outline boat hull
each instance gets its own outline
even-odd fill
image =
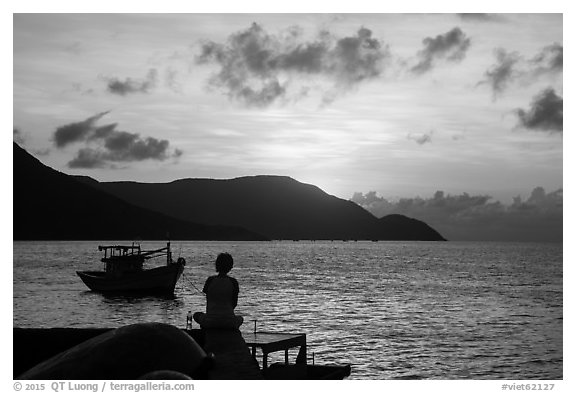
[[[132,293],[172,295],[176,284],[182,273],[184,268],[183,264],[177,263],[141,271],[117,277],[110,277],[105,272],[99,271],[77,271],[77,274],[82,280],[92,291],[104,293]]]

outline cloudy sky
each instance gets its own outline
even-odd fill
[[[260,174],[287,175],[344,199],[370,197],[396,204],[402,199],[445,200],[455,196],[490,197],[480,204],[499,203],[511,205],[531,200],[562,200],[563,126],[563,19],[562,14],[371,14],[15,14],[13,21],[13,105],[14,139],[48,166],[70,174],[84,174],[102,181],[129,180],[160,183],[187,177],[229,178]]]

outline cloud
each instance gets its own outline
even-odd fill
[[[557,43],[545,47],[535,56],[529,61],[532,67],[532,74],[536,75],[545,74],[554,74],[563,72],[563,46]]]
[[[90,134],[98,133],[98,127],[96,127],[97,121],[110,112],[108,111],[104,111],[81,122],[71,123],[57,128],[53,136],[53,140],[57,148],[61,148],[71,143],[82,141]]]
[[[418,134],[408,133],[407,138],[414,141],[418,144],[421,145],[432,142],[432,137],[433,131],[431,131],[427,133],[416,133]]]
[[[46,156],[50,155],[51,151],[49,148],[44,148],[46,149],[37,149],[33,150],[34,155],[39,156]]]
[[[95,93],[94,89],[90,88],[86,88],[80,83],[75,82],[71,84],[71,89],[66,91],[70,91],[84,95],[91,95]]]
[[[165,84],[168,88],[174,92],[179,94],[183,92],[183,86],[181,82],[179,80],[179,74],[177,70],[171,68],[167,68],[164,73],[164,80]]]
[[[201,53],[195,57],[198,64],[216,64],[220,70],[211,77],[208,83],[210,87],[221,89],[232,99],[254,106],[267,106],[290,95],[299,98],[300,93],[294,95],[290,89],[291,82],[296,81],[306,83],[316,77],[324,78],[331,84],[331,88],[340,91],[348,90],[365,81],[377,78],[383,72],[384,62],[389,56],[388,48],[372,36],[372,31],[362,26],[354,36],[337,38],[327,31],[322,32],[314,39],[308,42],[303,39],[301,29],[294,27],[277,35],[267,33],[260,25],[253,23],[249,29],[230,35],[226,43],[204,42],[201,47]],[[315,85],[319,79],[313,79]]]
[[[563,46],[559,44],[555,43],[541,49],[539,53],[529,59],[527,59],[516,52],[509,52],[502,48],[497,48],[494,52],[496,59],[496,63],[488,70],[484,74],[485,78],[476,85],[486,84],[490,86],[495,98],[506,90],[514,81],[521,80],[526,84],[534,83],[539,77],[547,75],[554,76],[563,72]]]
[[[411,68],[412,73],[422,74],[431,70],[436,60],[446,59],[446,61],[457,62],[461,61],[465,56],[467,51],[470,46],[471,42],[470,38],[467,38],[460,28],[456,27],[443,35],[439,35],[434,38],[428,37],[423,40],[424,48],[418,52],[419,62]]]
[[[520,55],[515,52],[508,52],[501,48],[495,49],[496,64],[491,68],[485,72],[485,79],[477,84],[487,84],[491,87],[494,95],[495,96],[503,92],[510,82],[519,77],[518,71],[514,69],[516,65],[521,59]]]
[[[96,145],[96,147],[85,147],[80,149],[75,158],[67,164],[73,168],[90,168],[105,167],[114,162],[128,162],[141,161],[150,159],[162,161],[171,157],[176,158],[183,154],[179,148],[170,153],[169,141],[149,137],[143,138],[138,134],[117,130],[117,123],[98,126],[97,122],[109,112],[102,112],[83,121],[66,125],[58,128],[54,134],[53,140],[56,147],[61,148],[73,143],[84,143],[90,145]]]
[[[563,132],[563,98],[556,95],[554,89],[548,88],[539,93],[532,101],[529,110],[517,109],[516,112],[521,126],[527,129],[534,130]]]
[[[503,18],[501,16],[492,14],[484,13],[459,13],[457,14],[456,14],[460,19],[464,21],[479,22],[494,22],[499,21]]]
[[[24,145],[25,143],[25,138],[23,134],[20,129],[16,128],[13,128],[13,141],[20,145]]]
[[[158,160],[162,161],[170,157],[178,157],[182,155],[182,151],[178,149],[171,155],[168,154],[169,141],[165,140],[160,140],[150,137],[142,140],[138,135],[120,131],[116,131],[110,137],[106,139],[104,145],[105,149],[82,148],[78,152],[76,157],[67,164],[72,168],[88,168],[111,167],[109,164],[115,162],[125,162],[142,161],[148,159]]]
[[[64,51],[77,56],[82,54],[85,50],[84,45],[83,43],[79,41],[75,41],[75,42],[69,44],[64,47]]]
[[[85,169],[102,168],[108,166],[105,160],[101,156],[99,152],[93,149],[89,148],[84,148],[79,150],[76,157],[72,160],[68,162],[68,168],[81,168]]]
[[[106,156],[108,160],[115,161],[139,161],[149,159],[164,160],[168,157],[167,152],[169,144],[168,140],[160,140],[150,137],[143,139],[137,134],[130,133],[122,131],[116,131],[105,140],[105,146],[109,152]]]
[[[103,78],[107,81],[107,89],[110,93],[124,96],[129,94],[142,93],[148,93],[150,89],[154,88],[156,85],[158,77],[157,69],[150,69],[145,79],[137,80],[131,78],[127,78],[123,81],[114,77],[107,77]]]
[[[382,217],[389,214],[401,214],[424,221],[450,240],[491,240],[514,241],[550,241],[561,242],[563,231],[563,193],[562,189],[548,193],[541,187],[536,187],[526,201],[517,196],[509,206],[493,200],[489,195],[470,195],[466,193],[459,195],[447,195],[442,191],[437,191],[431,198],[404,198],[397,201],[390,201],[378,196],[372,191],[364,195],[360,192],[356,192],[351,200],[378,217]]]

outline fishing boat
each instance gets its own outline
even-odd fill
[[[175,286],[183,271],[186,262],[184,258],[178,258],[177,262],[173,260],[169,241],[166,247],[147,251],[142,250],[140,244],[99,246],[99,251],[103,251],[104,255],[101,260],[105,265],[103,271],[77,271],[78,275],[82,280],[92,291],[106,293],[131,293],[150,294],[173,295]],[[166,257],[166,265],[148,269],[144,269],[144,261],[162,256]]]

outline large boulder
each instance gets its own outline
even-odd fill
[[[109,379],[124,380],[137,379],[145,375],[159,370],[176,372],[192,377],[202,376],[209,365],[210,359],[199,345],[187,334],[174,326],[160,323],[143,323],[118,328],[90,339],[39,364],[20,375],[17,379],[68,380],[96,380]]]

